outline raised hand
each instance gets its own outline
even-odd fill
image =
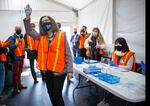
[[[31,12],[32,14],[32,9],[28,3],[24,8],[26,16],[26,18],[30,18]]]

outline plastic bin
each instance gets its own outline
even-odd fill
[[[103,69],[95,66],[96,65],[91,65],[87,68],[83,68],[83,72],[87,74],[96,74],[102,71],[100,70]]]
[[[74,63],[77,64],[82,64],[83,60],[83,57],[78,57],[80,56],[74,58]]]

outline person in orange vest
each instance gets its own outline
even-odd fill
[[[26,34],[25,34],[24,38],[25,42],[25,46],[27,49],[27,58],[29,59],[31,72],[32,76],[34,80],[34,83],[38,83],[38,82],[35,71],[34,66],[34,59],[37,59],[37,47],[38,39],[35,39],[32,35]],[[35,24],[33,23],[31,23],[32,30],[36,31],[35,28]]]
[[[82,26],[81,30],[82,28],[85,32],[87,39],[91,34],[92,33],[88,33],[87,30],[87,26]]]
[[[125,39],[121,37],[120,37],[116,39],[115,42],[114,51],[112,57],[112,61],[120,67],[122,67],[129,70],[136,71],[136,65],[135,54],[134,52],[129,50],[129,48]]]
[[[83,57],[83,59],[86,58],[84,59],[88,58],[86,56],[86,48],[84,46],[85,40],[89,37],[87,37],[85,29],[81,29],[80,31],[79,40],[79,56]]]
[[[64,106],[64,101],[62,95],[62,93],[63,85],[67,74],[68,78],[68,79],[72,78],[73,68],[73,61],[72,56],[65,32],[59,31],[59,29],[56,23],[52,17],[48,16],[42,16],[40,19],[39,24],[40,34],[36,33],[32,33],[30,22],[30,16],[32,11],[29,12],[31,13],[27,13],[26,11],[26,18],[24,19],[24,23],[26,30],[27,34],[31,34],[35,36],[39,36],[38,55],[37,61],[38,63],[38,68],[43,71],[45,71],[46,79],[46,85],[51,102],[53,105],[54,106]],[[26,5],[25,11],[27,9],[32,10],[31,7],[27,7]]]
[[[104,54],[105,48],[105,44],[104,39],[98,27],[94,27],[96,28],[93,28],[92,33],[92,35],[88,37],[88,40],[87,38],[84,44],[85,48],[87,49],[86,54],[89,58],[93,60],[97,60],[101,61],[102,54],[103,56]]]
[[[5,76],[5,71],[4,62],[6,62],[7,61],[6,56],[6,55],[9,51],[9,48],[5,46],[7,45],[3,44],[5,43],[0,40],[0,96],[1,98],[1,94],[4,88]]]
[[[21,33],[22,29],[21,30],[21,26],[17,26],[15,27],[15,31],[14,35],[10,36],[8,39],[10,42],[10,51],[13,53],[14,57],[13,72],[13,81],[14,89],[13,93],[14,95],[19,94],[22,89],[26,89],[27,87],[22,85],[21,82],[21,74],[23,69],[23,65],[25,54],[24,47],[25,49],[25,44],[23,36]]]

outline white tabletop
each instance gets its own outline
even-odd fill
[[[95,63],[91,65],[96,65],[97,67],[101,67],[105,68],[101,71],[103,72],[107,72],[107,73],[115,75],[120,77],[120,82],[115,84],[110,84],[99,79],[91,75],[87,74],[86,75],[83,71],[83,68],[86,68],[90,65],[83,62],[83,64],[74,64],[74,70],[83,76],[90,80],[94,83],[98,85],[115,95],[127,101],[132,102],[140,102],[145,101],[145,76],[141,74],[134,72],[126,70],[122,68],[109,66],[107,64],[101,63]]]

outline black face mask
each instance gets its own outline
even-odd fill
[[[78,33],[76,32],[75,30],[74,34]]]
[[[21,34],[21,29],[17,29],[16,31],[17,35]]]
[[[117,51],[122,51],[122,46],[115,46]]]
[[[48,23],[44,23],[43,22],[42,27],[44,31],[49,31],[52,27],[52,23],[50,22],[46,22]]]
[[[20,36],[20,39],[24,38],[23,37],[22,33]]]

